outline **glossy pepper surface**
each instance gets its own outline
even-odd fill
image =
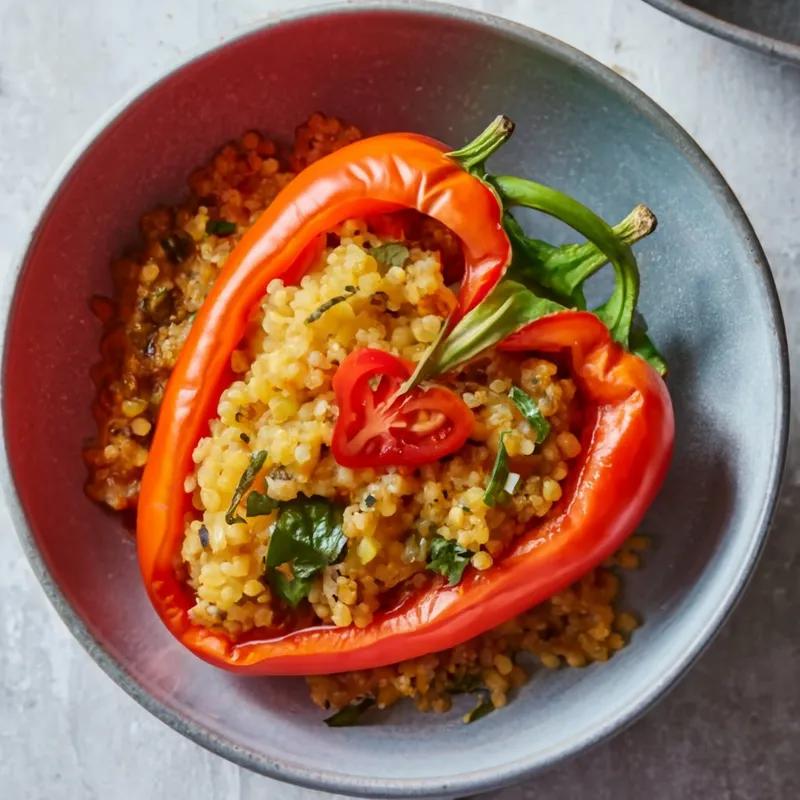
[[[516,538],[490,569],[483,572],[469,570],[460,584],[452,587],[435,578],[427,588],[409,596],[395,608],[378,614],[366,628],[311,627],[274,638],[233,644],[218,635],[197,627],[184,628],[183,642],[215,664],[251,674],[311,674],[375,667],[451,647],[510,619],[561,590],[611,555],[634,530],[660,487],[670,461],[674,436],[674,421],[670,398],[663,380],[651,366],[616,343],[605,326],[592,313],[567,311],[543,317],[509,336],[499,347],[509,351],[563,354],[583,399],[582,453],[574,463],[559,506],[545,520]]]
[[[137,544],[140,567],[151,601],[171,632],[198,655],[220,666],[261,674],[289,674],[333,671],[345,668],[353,658],[364,664],[389,661],[372,648],[348,647],[347,634],[334,643],[335,629],[316,629],[288,635],[274,641],[234,644],[227,636],[192,624],[187,613],[194,602],[189,589],[175,575],[186,515],[191,509],[183,484],[192,467],[192,453],[199,439],[206,434],[222,390],[231,382],[230,357],[244,335],[249,317],[272,279],[296,282],[320,253],[325,233],[347,219],[412,208],[443,223],[460,239],[465,261],[456,319],[478,304],[500,279],[511,258],[511,246],[503,229],[501,205],[492,190],[446,155],[447,147],[434,140],[413,134],[386,134],[359,141],[331,154],[306,168],[281,192],[234,249],[196,317],[167,386],[142,483],[137,516]],[[340,663],[337,652],[352,654]]]

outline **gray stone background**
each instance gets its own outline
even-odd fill
[[[782,499],[766,552],[745,597],[719,637],[681,685],[648,716],[610,742],[519,787],[494,794],[500,800],[547,797],[625,800],[629,798],[800,798],[800,530],[800,440],[795,409],[792,441]],[[26,564],[4,508],[0,507],[0,796],[6,799],[165,798],[190,794],[194,800],[210,798],[318,800],[327,796],[264,779],[210,754],[157,721],[114,685],[76,644],[49,605]],[[800,70],[722,42],[662,15],[639,0],[460,0],[459,4],[499,14],[551,33],[606,63],[651,95],[693,135],[721,169],[744,205],[765,248],[777,280],[792,344],[795,398],[800,359]],[[8,270],[49,176],[94,118],[137,83],[156,75],[182,55],[277,10],[312,3],[287,0],[0,0],[0,270]],[[758,392],[756,364],[753,375],[742,376]]]

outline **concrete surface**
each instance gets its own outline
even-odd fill
[[[795,798],[800,796],[800,536],[800,440],[795,409],[794,431],[781,504],[767,550],[748,592],[725,629],[690,675],[659,707],[616,739],[518,788],[496,793],[498,800],[547,797],[638,798]],[[4,508],[0,509],[0,796],[7,800],[171,797],[312,800],[324,795],[279,784],[238,768],[188,742],[145,712],[112,683],[75,643],[46,600],[24,560]],[[694,31],[635,0],[462,0],[460,4],[497,13],[544,30],[591,54],[637,84],[679,120],[709,153],[739,195],[765,247],[777,279],[789,327],[795,377],[800,371],[800,70]],[[291,2],[262,0],[81,0],[0,0],[0,269],[8,269],[47,178],[92,120],[127,90],[185,53]],[[756,372],[741,378],[759,386]]]

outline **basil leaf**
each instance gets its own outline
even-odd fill
[[[368,709],[373,706],[375,702],[373,698],[367,697],[359,702],[353,703],[340,709],[340,710],[324,720],[325,724],[330,727],[348,727],[358,724],[363,713]]]
[[[450,540],[438,535],[432,538],[427,568],[432,571],[441,574],[447,578],[450,586],[456,585],[461,581],[464,571],[470,560],[472,553],[467,549],[461,546],[454,540]]]
[[[343,507],[321,497],[300,495],[294,500],[284,503],[270,540],[267,556],[267,566],[277,566],[297,559],[304,563],[315,563],[322,567],[335,562],[347,541],[342,529]]]
[[[509,396],[526,420],[536,432],[536,443],[540,444],[546,439],[550,432],[551,426],[540,410],[538,404],[524,391],[516,386],[512,385]]]
[[[491,701],[487,699],[485,699],[463,717],[463,721],[467,724],[474,722],[486,716],[495,710],[495,707]]]
[[[500,503],[508,502],[509,495],[504,488],[509,475],[508,456],[504,442],[505,438],[509,431],[503,431],[499,437],[497,454],[483,498],[484,503],[488,506],[492,507]]]
[[[245,493],[250,487],[264,464],[267,456],[267,451],[261,450],[251,455],[249,464],[242,475],[232,497],[231,503],[226,513],[225,518],[227,524],[231,525],[245,522],[244,518],[236,514],[237,509]]]
[[[254,490],[249,493],[246,500],[246,517],[253,517],[271,514],[279,505],[279,501],[273,499],[265,493],[261,493]]]
[[[398,242],[389,242],[376,247],[370,250],[371,255],[375,258],[378,263],[386,267],[403,267],[410,256],[410,251],[406,246]]]
[[[276,570],[271,570],[268,574],[268,580],[270,587],[276,594],[294,609],[301,601],[307,597],[311,588],[313,582],[312,578],[308,577],[303,578],[296,576],[290,578],[280,571]]]
[[[276,591],[292,605],[296,605],[300,598],[308,595],[313,577],[323,568],[337,561],[343,552],[346,540],[342,527],[343,507],[324,498],[300,496],[291,501],[281,504],[281,509],[270,538],[265,564],[271,582],[276,581]],[[289,580],[274,568],[287,563],[291,565],[293,578]]]
[[[229,236],[235,233],[237,229],[237,223],[223,219],[209,219],[206,224],[205,229],[206,233],[223,237]]]

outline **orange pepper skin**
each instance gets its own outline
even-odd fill
[[[499,347],[512,352],[566,353],[584,403],[583,451],[573,463],[561,501],[546,518],[516,539],[486,572],[468,569],[460,585],[450,587],[437,577],[428,588],[406,598],[398,607],[379,613],[365,629],[323,626],[303,629],[274,638],[233,643],[218,634],[181,622],[181,613],[176,613],[174,630],[185,644],[211,663],[242,673],[259,675],[318,674],[375,667],[438,651],[458,644],[508,620],[558,592],[609,557],[635,529],[662,484],[671,459],[674,437],[674,417],[669,395],[663,380],[648,364],[613,341],[606,327],[589,312],[567,311],[539,319],[509,337]]]
[[[491,189],[446,156],[447,146],[417,134],[385,134],[355,142],[310,165],[284,188],[233,250],[196,317],[167,385],[141,488],[137,516],[137,548],[141,574],[154,607],[171,632],[195,653],[220,666],[261,674],[290,674],[338,670],[335,658],[308,664],[300,651],[288,660],[271,658],[271,645],[236,645],[223,635],[192,624],[187,613],[194,602],[190,591],[176,576],[186,515],[192,509],[182,484],[192,469],[192,452],[200,438],[206,434],[222,390],[233,380],[228,362],[246,330],[248,319],[272,279],[280,278],[289,283],[298,281],[322,249],[324,234],[346,219],[412,208],[449,227],[461,240],[465,266],[456,318],[474,307],[497,283],[511,259],[511,246],[502,226],[501,204]],[[304,649],[312,656],[314,636],[310,631]]]

